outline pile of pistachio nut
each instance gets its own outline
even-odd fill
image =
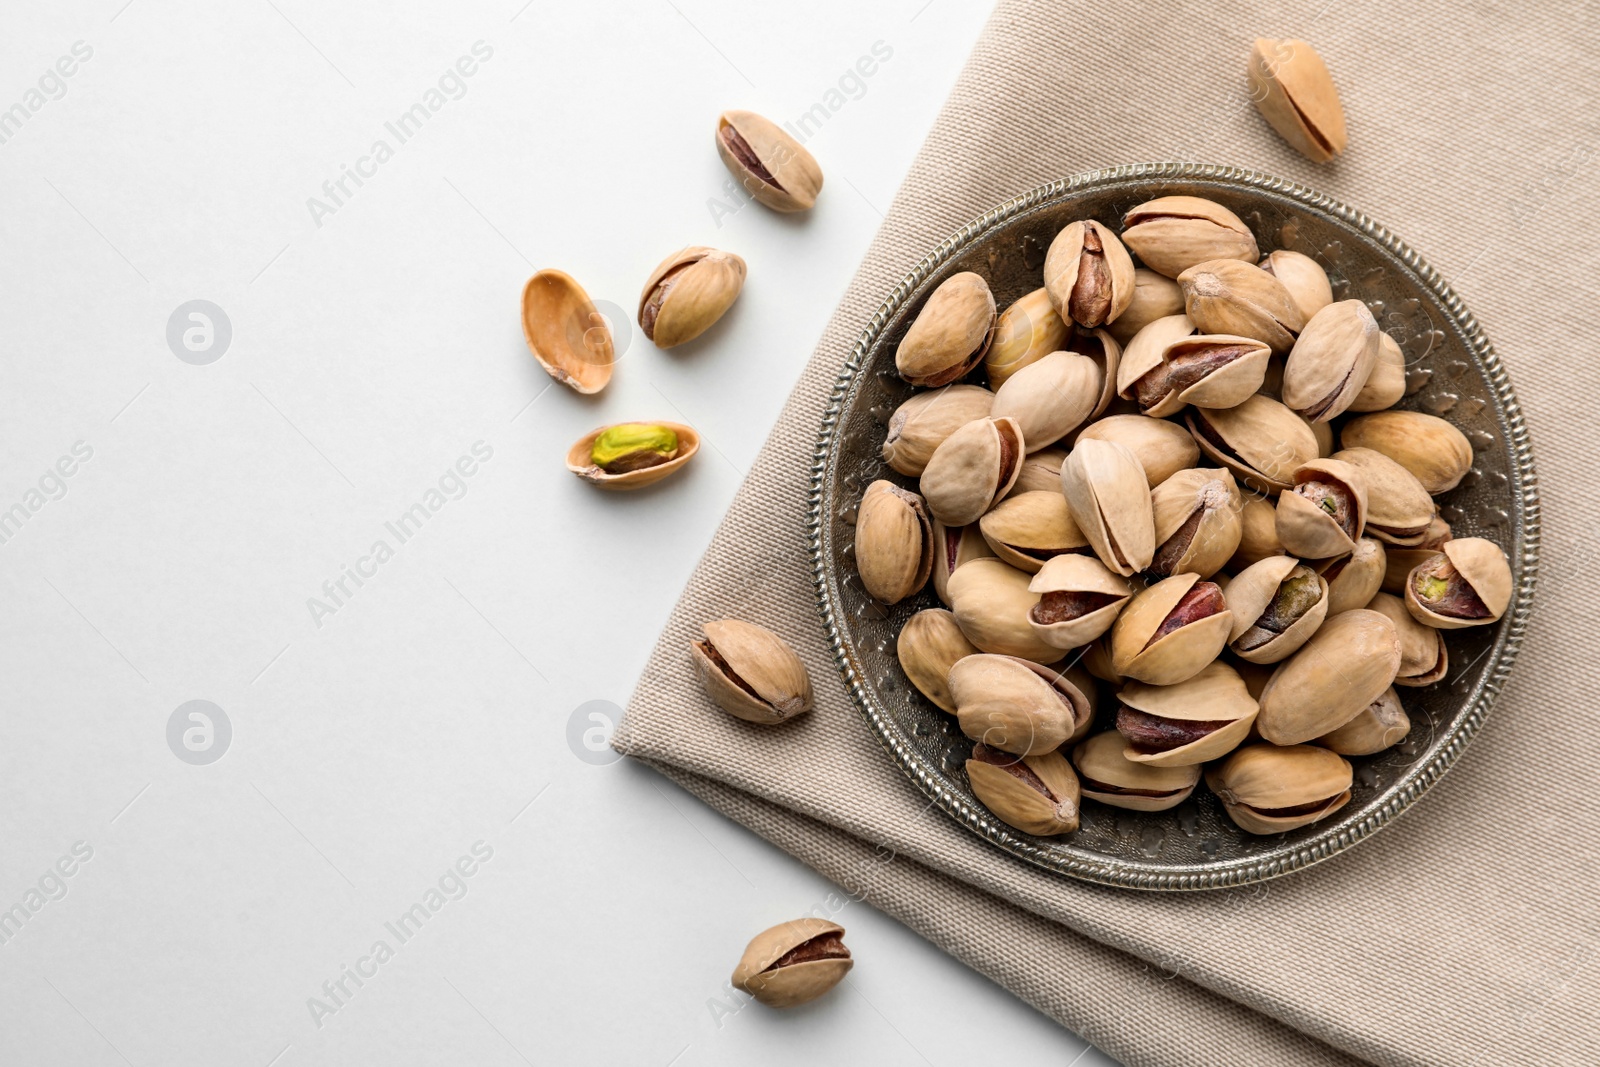
[[[1448,673],[1448,630],[1495,623],[1510,604],[1513,578],[1504,551],[1488,539],[1453,537],[1433,498],[1456,487],[1474,464],[1469,439],[1442,418],[1393,407],[1407,392],[1403,353],[1359,299],[1334,300],[1329,277],[1314,259],[1290,250],[1262,253],[1250,228],[1224,205],[1192,196],[1166,196],[1128,210],[1119,234],[1097,220],[1074,221],[1055,236],[1043,264],[1043,286],[1000,311],[983,276],[957,272],[927,294],[894,354],[899,375],[918,388],[890,417],[881,454],[905,484],[883,478],[867,487],[858,505],[853,552],[860,583],[874,599],[891,606],[931,585],[945,606],[917,612],[898,634],[898,657],[909,680],[975,743],[966,770],[974,795],[1006,824],[1037,836],[1074,832],[1082,797],[1125,810],[1162,811],[1187,799],[1203,779],[1239,828],[1268,835],[1316,823],[1350,801],[1353,756],[1373,755],[1401,741],[1411,727],[1399,692],[1440,682]]]

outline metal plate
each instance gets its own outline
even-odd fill
[[[1372,834],[1409,806],[1451,766],[1482,724],[1515,659],[1532,603],[1539,539],[1538,496],[1527,430],[1503,367],[1469,311],[1435,272],[1393,234],[1364,215],[1296,184],[1249,171],[1191,164],[1144,164],[1096,172],[1052,183],[995,208],[945,240],[891,292],[851,351],[821,427],[812,479],[810,530],[819,606],[836,661],[854,700],[895,761],[948,815],[995,845],[1044,868],[1089,881],[1139,889],[1188,890],[1242,885],[1275,877],[1326,859]],[[865,487],[880,476],[913,487],[880,459],[887,417],[913,390],[895,374],[893,352],[928,293],[949,275],[969,269],[987,278],[1001,309],[1041,284],[1044,253],[1062,225],[1090,217],[1120,233],[1123,212],[1153,197],[1177,194],[1204,196],[1230,207],[1254,229],[1263,252],[1285,247],[1312,255],[1328,270],[1336,299],[1361,298],[1404,349],[1408,367],[1408,396],[1398,405],[1442,416],[1462,430],[1475,446],[1475,464],[1461,486],[1438,499],[1457,536],[1485,536],[1507,549],[1514,575],[1514,605],[1497,625],[1450,632],[1451,674],[1438,685],[1401,691],[1414,728],[1401,745],[1375,757],[1356,760],[1354,796],[1344,810],[1320,824],[1270,838],[1238,831],[1203,787],[1176,809],[1157,813],[1126,812],[1085,800],[1080,831],[1060,838],[1034,838],[1000,823],[973,797],[962,769],[971,747],[952,720],[915,691],[898,665],[894,643],[901,627],[917,610],[939,605],[931,589],[890,608],[875,601],[862,589],[851,554],[856,506]]]

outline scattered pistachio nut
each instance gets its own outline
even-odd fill
[[[1113,669],[1122,677],[1154,685],[1173,685],[1190,679],[1216,658],[1228,641],[1234,619],[1220,586],[1191,573],[1174,575],[1138,591],[1117,618],[1109,635]]]
[[[1024,658],[1040,663],[1051,663],[1061,659],[1061,650],[1041,639],[1030,622],[1030,615],[1041,596],[1030,590],[1030,576],[997,558],[976,558],[962,565],[947,579],[951,609],[963,633],[972,644],[983,652]]]
[[[1149,572],[1163,578],[1182,573],[1196,573],[1202,578],[1210,578],[1223,567],[1238,549],[1242,532],[1241,514],[1243,506],[1236,483],[1230,471],[1220,468],[1190,468],[1177,472],[1151,492],[1156,548]]]
[[[581,478],[601,488],[611,490],[634,490],[657,482],[682,468],[699,451],[700,437],[691,427],[679,423],[658,422],[654,423],[621,423],[596,429],[574,443],[566,458],[568,469]]]
[[[1080,647],[1098,638],[1108,630],[1132,596],[1133,590],[1127,579],[1111,571],[1093,556],[1070,554],[1056,556],[1045,562],[1028,586],[1029,591],[1039,595],[1039,600],[1029,611],[1027,618],[1035,633],[1047,644],[1064,651]]]
[[[1059,232],[1048,249],[1044,266],[1045,287],[1051,302],[1062,318],[1090,330],[1113,322],[1127,307],[1132,298],[1135,281],[1133,261],[1119,238],[1099,222],[1088,220],[1070,223]]]
[[[1329,592],[1327,582],[1308,566],[1289,556],[1271,556],[1240,572],[1226,587],[1227,603],[1234,618],[1227,642],[1235,655],[1257,665],[1279,663],[1307,643],[1323,623],[1329,611]]]
[[[1125,446],[1107,441],[1080,439],[1062,466],[1061,483],[1072,517],[1106,567],[1125,577],[1149,567],[1155,553],[1154,523],[1147,477],[1137,457]]]
[[[985,418],[968,422],[953,433],[935,449],[920,478],[921,490],[933,517],[950,526],[960,526],[975,522],[997,501],[1004,497],[1017,479],[1025,445],[1018,423],[1012,418]]]
[[[813,207],[823,184],[822,171],[811,153],[780,127],[759,114],[745,110],[730,110],[722,113],[717,123],[716,146],[723,163],[748,194],[760,203],[776,211],[789,213],[807,210]]]
[[[1401,662],[1393,684],[1408,687],[1421,687],[1440,681],[1447,675],[1449,666],[1448,650],[1443,631],[1418,621],[1411,613],[1404,600],[1391,594],[1379,592],[1365,606],[1388,617],[1395,625],[1401,649]]]
[[[1331,458],[1356,468],[1366,482],[1367,494],[1366,531],[1381,541],[1404,547],[1416,547],[1423,543],[1436,516],[1436,506],[1426,489],[1410,471],[1383,454],[1366,447],[1350,447],[1334,453]]]
[[[969,271],[955,274],[941,282],[930,294],[897,347],[895,361],[900,375],[910,384],[927,387],[947,385],[962,378],[984,359],[993,339],[996,320],[995,301],[985,279]]]
[[[974,795],[999,819],[1012,827],[1037,836],[1053,836],[1073,832],[1078,828],[1080,791],[1077,775],[1063,755],[1056,751],[1024,756],[1016,756],[977,742],[965,767]]]
[[[1231,471],[1237,479],[1259,492],[1273,494],[1292,487],[1294,472],[1320,455],[1317,440],[1309,425],[1283,404],[1264,394],[1256,394],[1237,406],[1225,409],[1190,408],[1184,416],[1190,431],[1202,452]]]
[[[854,555],[862,584],[869,594],[886,604],[895,604],[921,590],[931,575],[934,551],[933,534],[925,504],[921,497],[886,480],[878,480],[868,486],[858,507],[854,546]]]
[[[1391,407],[1403,398],[1407,390],[1405,357],[1399,345],[1387,331],[1380,331],[1377,357],[1366,382],[1347,410],[1359,413],[1380,411]]]
[[[995,418],[1014,418],[1030,450],[1039,450],[1057,442],[1090,418],[1099,402],[1105,382],[1104,368],[1087,356],[1061,351],[1050,354],[1017,372],[995,393],[992,413]]]
[[[1258,265],[1281,282],[1304,319],[1308,322],[1321,310],[1333,302],[1332,285],[1324,269],[1313,259],[1305,254],[1289,250],[1277,250],[1264,257]]]
[[[1090,552],[1089,542],[1073,519],[1058,484],[1056,488],[1011,496],[997,504],[978,521],[979,530],[995,556],[1026,573],[1037,573],[1047,561],[1061,555]]]
[[[1323,820],[1350,802],[1354,771],[1348,761],[1328,748],[1308,745],[1281,747],[1270,744],[1252,744],[1239,749],[1206,772],[1207,786],[1216,793],[1230,819],[1246,832],[1261,835],[1278,834]]]
[[[1100,440],[1119,444],[1131,451],[1144,471],[1150,488],[1154,488],[1182,469],[1194,466],[1200,461],[1201,451],[1195,439],[1181,424],[1138,414],[1119,414],[1103,417],[1079,432],[1075,441]]]
[[[1198,334],[1174,340],[1163,349],[1159,363],[1131,384],[1131,390],[1144,414],[1156,417],[1172,416],[1189,404],[1209,408],[1228,408],[1242,403],[1261,388],[1272,352],[1265,343],[1238,335]]]
[[[737,255],[702,246],[692,246],[673,253],[658,265],[647,280],[641,294],[637,317],[643,333],[659,347],[665,349],[693,340],[719,320],[739,296],[746,277],[746,262]]]
[[[1507,556],[1499,546],[1483,538],[1470,537],[1450,540],[1436,553],[1417,565],[1410,574],[1404,594],[1407,608],[1418,621],[1439,629],[1453,629],[1491,624],[1500,619],[1510,603],[1513,579]]]
[[[691,656],[701,683],[710,699],[726,712],[752,723],[771,725],[789,721],[811,710],[814,695],[808,673],[795,651],[772,631],[737,619],[706,622],[702,627],[703,639],[691,640]]]
[[[1285,551],[1303,559],[1319,560],[1347,555],[1354,551],[1364,531],[1368,506],[1368,493],[1364,474],[1352,464],[1332,459],[1314,459],[1295,471],[1293,488],[1279,494],[1276,512],[1276,534]]]
[[[1374,538],[1362,537],[1350,554],[1315,562],[1314,567],[1328,584],[1328,616],[1366,606],[1380,589],[1386,575],[1387,555],[1384,545]]]
[[[1248,77],[1251,99],[1267,122],[1290,146],[1314,162],[1328,162],[1343,152],[1348,142],[1344,111],[1326,64],[1313,47],[1301,40],[1258,39],[1254,43],[1249,60]]]
[[[826,920],[808,917],[780,924],[761,933],[751,940],[732,976],[732,984],[765,1005],[774,1008],[789,1008],[814,1000],[838,984],[853,966],[853,958],[843,942],[844,927]]]
[[[959,660],[950,668],[948,683],[962,732],[973,740],[1014,755],[1031,755],[1054,751],[1074,736],[1086,731],[1094,713],[1088,696],[1066,675],[1029,660],[1001,655],[982,653]]]
[[[1254,264],[1259,254],[1255,237],[1247,225],[1231,210],[1211,200],[1187,195],[1159,197],[1136,206],[1124,215],[1122,240],[1147,267],[1169,278],[1176,278],[1189,267],[1211,260],[1234,259]]]
[[[610,325],[578,282],[561,270],[547,269],[535,273],[526,283],[522,294],[521,315],[524,337],[536,360],[554,380],[584,394],[598,393],[609,383],[616,359]]]

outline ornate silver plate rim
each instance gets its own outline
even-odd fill
[[[1538,490],[1528,429],[1504,367],[1473,315],[1437,272],[1398,237],[1362,212],[1291,181],[1231,166],[1171,162],[1134,164],[1087,172],[1040,186],[990,210],[946,238],[900,281],[860,334],[838,376],[820,428],[813,461],[807,522],[816,597],[832,655],[853,700],[886,748],[920,789],[952,818],[999,847],[1033,864],[1090,882],[1133,889],[1177,891],[1235,887],[1275,878],[1320,862],[1357,844],[1411,806],[1452,766],[1482,726],[1517,656],[1530,617],[1536,580],[1540,532]],[[1020,214],[1071,194],[1124,182],[1151,179],[1219,181],[1279,195],[1344,222],[1397,258],[1438,300],[1461,333],[1500,403],[1513,480],[1511,491],[1521,576],[1512,610],[1496,638],[1490,662],[1445,739],[1430,759],[1418,764],[1389,799],[1352,823],[1335,824],[1320,834],[1252,856],[1198,865],[1129,864],[1044,850],[944,785],[941,770],[905,743],[857,669],[840,622],[841,599],[836,576],[828,564],[835,534],[831,521],[838,425],[848,396],[881,332],[919,287],[935,271],[994,228]]]

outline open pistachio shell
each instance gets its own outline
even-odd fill
[[[1143,327],[1160,318],[1182,313],[1184,305],[1182,291],[1173,280],[1149,268],[1136,268],[1133,296],[1127,308],[1107,329],[1120,344],[1126,346]]]
[[[660,421],[648,423],[623,423],[600,427],[586,434],[571,446],[565,460],[568,469],[587,482],[607,490],[632,490],[642,488],[668,477],[688,463],[699,450],[700,438],[695,429],[683,424]],[[677,446],[669,451],[661,451],[646,466],[632,466],[632,460],[613,465],[610,471],[596,463],[594,453],[596,442],[609,431],[626,430],[633,427],[673,435]]]
[[[981,386],[958,384],[916,393],[899,406],[890,418],[882,452],[883,458],[899,473],[913,477],[920,476],[936,448],[965,423],[991,415],[995,395]]]
[[[985,357],[993,338],[996,316],[994,299],[983,276],[967,271],[955,274],[941,282],[929,295],[896,349],[895,365],[902,378],[914,385],[929,387],[946,385],[962,378]]]
[[[1329,615],[1365,606],[1380,589],[1386,573],[1386,551],[1382,543],[1372,538],[1363,537],[1349,555],[1317,561],[1313,566],[1328,583]]]
[[[1088,698],[1068,677],[1023,659],[983,653],[958,660],[949,671],[948,686],[957,707],[957,717],[963,734],[992,748],[1019,755],[1049,752],[1061,747],[1093,714]]]
[[[1353,412],[1372,412],[1387,409],[1400,401],[1406,393],[1406,360],[1401,348],[1391,335],[1384,331],[1380,331],[1377,357],[1366,382],[1347,410]]]
[[[1344,412],[1360,392],[1377,360],[1379,331],[1369,309],[1363,301],[1351,299],[1328,304],[1307,323],[1294,344],[1285,363],[1282,385],[1283,403],[1313,423],[1324,423]]]
[[[1318,443],[1309,426],[1291,410],[1268,396],[1256,394],[1237,406],[1226,409],[1190,408],[1186,414],[1186,422],[1196,442],[1205,454],[1232,471],[1241,482],[1263,493],[1274,494],[1292,487],[1294,472],[1319,455]]]
[[[1279,663],[1307,643],[1326,619],[1329,606],[1327,582],[1293,557],[1272,555],[1238,573],[1226,587],[1227,601],[1233,620],[1228,639],[1232,652],[1244,660],[1259,664]],[[1301,583],[1284,590],[1284,583],[1292,580]]]
[[[1015,419],[1030,450],[1038,450],[1055,443],[1090,418],[1099,400],[1104,382],[1102,367],[1087,356],[1062,351],[1050,354],[1015,373],[999,389],[994,398],[992,414],[995,418],[1008,417]]]
[[[1350,800],[1353,770],[1347,760],[1327,748],[1307,745],[1280,747],[1269,744],[1253,744],[1241,748],[1206,772],[1206,784],[1217,795],[1230,819],[1247,832],[1260,835],[1276,834],[1319,822],[1344,806]]]
[[[1357,468],[1365,479],[1368,499],[1366,533],[1386,543],[1406,547],[1421,545],[1437,512],[1432,498],[1412,473],[1383,454],[1364,447],[1354,447],[1335,452],[1331,458]]]
[[[1009,418],[985,418],[966,423],[938,446],[921,475],[920,488],[933,516],[947,525],[958,526],[974,522],[1009,491],[1017,478],[1026,444],[1016,420]]]
[[[1100,223],[1091,220],[1071,223],[1059,232],[1048,249],[1044,266],[1045,287],[1052,304],[1062,317],[1090,330],[1113,322],[1126,308],[1131,300],[1135,281],[1132,259],[1117,236]]]
[[[859,505],[854,544],[854,553],[862,585],[870,595],[886,604],[895,604],[921,590],[931,574],[934,551],[932,528],[922,497],[885,480],[878,480],[869,485]]]
[[[1060,495],[1060,469],[1067,456],[1067,450],[1060,447],[1050,447],[1029,453],[1022,462],[1017,480],[1008,494],[1007,499],[1029,492],[1046,491]]]
[[[1444,544],[1438,554],[1418,564],[1409,575],[1404,595],[1407,608],[1418,621],[1439,629],[1453,629],[1494,623],[1502,617],[1511,600],[1513,578],[1507,557],[1499,546],[1483,538],[1470,537],[1450,540]]]
[[[579,283],[561,270],[547,269],[536,273],[527,281],[522,294],[521,318],[525,339],[536,360],[554,380],[584,394],[599,393],[610,380],[616,359],[611,327]]]
[[[1163,354],[1171,344],[1193,334],[1196,328],[1188,316],[1180,312],[1152,321],[1142,329],[1127,343],[1118,366],[1117,383],[1117,394],[1125,399],[1135,399],[1134,385],[1162,365]]]
[[[1102,418],[1082,430],[1077,436],[1075,444],[1092,439],[1121,444],[1134,454],[1145,473],[1148,486],[1152,489],[1182,469],[1196,465],[1200,458],[1200,449],[1194,438],[1178,423],[1137,414],[1118,414]]]
[[[920,692],[943,711],[954,714],[957,708],[948,688],[948,671],[957,661],[980,652],[965,637],[951,612],[943,609],[926,609],[919,612],[906,622],[897,638],[897,656],[908,677]]]
[[[1068,553],[1088,552],[1090,544],[1072,518],[1062,494],[1057,490],[1022,494],[1004,499],[981,518],[978,524],[980,532],[996,556],[1024,572],[1037,573],[1047,560]]]
[[[769,1007],[788,1008],[811,1001],[837,985],[851,968],[853,961],[842,940],[844,927],[820,918],[802,918],[775,926],[752,939],[732,976],[732,984]]]
[[[722,113],[717,123],[716,146],[723,163],[748,194],[768,208],[787,213],[808,210],[813,206],[823,184],[823,173],[812,154],[783,129],[759,114],[745,110],[730,110]]]
[[[1238,548],[1242,532],[1241,520],[1242,502],[1233,474],[1224,468],[1191,468],[1177,472],[1151,492],[1157,548],[1150,569],[1153,573],[1164,576],[1189,572],[1207,579],[1221,569]]]
[[[1125,755],[1126,742],[1120,733],[1110,730],[1087,738],[1076,745],[1072,752],[1072,761],[1080,776],[1081,796],[1118,808],[1140,811],[1158,811],[1170,809],[1189,797],[1200,780],[1201,769],[1198,765],[1184,766],[1159,766],[1128,760]]]
[[[1112,570],[1127,577],[1149,566],[1154,556],[1154,526],[1147,477],[1137,457],[1124,446],[1106,441],[1079,439],[1062,467],[1061,482],[1071,515],[1103,563]]]
[[[1414,618],[1403,600],[1393,595],[1379,592],[1373,597],[1367,607],[1388,617],[1395,625],[1401,648],[1401,660],[1394,685],[1417,687],[1433,684],[1443,679],[1448,671],[1448,651],[1443,632]]]
[[[1241,403],[1261,388],[1272,351],[1267,345],[1254,339],[1233,335],[1197,334],[1172,341],[1163,351],[1159,365],[1133,384],[1132,390],[1147,415],[1162,417],[1173,415],[1189,404],[1209,408],[1229,408]]]
[[[1392,687],[1342,727],[1316,739],[1316,743],[1344,756],[1362,756],[1373,755],[1397,744],[1409,733],[1411,724],[1396,690]]]
[[[746,275],[746,262],[738,255],[703,246],[692,246],[678,251],[664,259],[649,276],[641,294],[637,317],[643,333],[660,348],[670,348],[698,337],[723,316],[740,294]]]
[[[1392,684],[1400,666],[1401,653],[1398,634],[1392,622],[1383,614],[1365,609],[1355,609],[1327,618],[1308,643],[1277,668],[1260,698],[1261,710],[1255,725],[1263,738],[1276,745],[1293,745],[1319,737],[1345,724]]]
[[[1118,700],[1136,715],[1119,714],[1118,730],[1129,741],[1123,755],[1130,761],[1156,766],[1196,765],[1221,757],[1245,741],[1259,709],[1241,676],[1232,667],[1215,661],[1186,681],[1164,687],[1131,681],[1118,692]]]
[[[789,721],[811,710],[814,695],[808,674],[800,658],[784,640],[767,629],[735,619],[706,622],[702,628],[704,639],[691,641],[691,655],[701,682],[711,700],[724,710],[744,720],[765,726]]]
[[[1028,619],[1035,633],[1046,643],[1063,650],[1076,648],[1096,639],[1108,630],[1132,595],[1133,589],[1126,579],[1110,571],[1094,557],[1085,555],[1058,555],[1046,562],[1029,584],[1029,591],[1039,595],[1040,600],[1029,612]]]
[[[1040,288],[1018,299],[1001,312],[996,323],[993,341],[984,358],[985,368],[991,388],[999,390],[1012,375],[1049,354],[1064,349],[1073,329],[1053,307],[1046,289]]]
[[[1364,531],[1368,501],[1365,477],[1359,469],[1338,459],[1315,459],[1295,470],[1293,490],[1280,493],[1275,516],[1276,533],[1286,552],[1307,559],[1322,559],[1346,555],[1353,552]]]
[[[974,746],[973,755],[964,765],[975,796],[1000,820],[1024,832],[1041,836],[1051,836],[1073,832],[1078,828],[1080,789],[1076,773],[1063,755],[1054,751],[1019,757],[989,748],[980,742]]]
[[[1201,580],[1197,574],[1180,574],[1163,580],[1136,593],[1118,617],[1109,635],[1113,666],[1118,675],[1155,685],[1172,685],[1192,677],[1217,657],[1227,642],[1234,619],[1216,585]]]
[[[974,523],[963,526],[947,526],[935,519],[933,525],[935,550],[932,573],[935,590],[941,602],[949,608],[951,604],[948,582],[958,567],[974,559],[992,557],[994,553],[982,536],[978,525]]]
[[[1344,151],[1348,139],[1343,109],[1325,62],[1312,46],[1301,40],[1256,39],[1252,48],[1248,66],[1249,96],[1268,123],[1294,149],[1315,162],[1327,162]]]
[[[1367,448],[1383,454],[1413,474],[1427,492],[1436,495],[1457,487],[1473,464],[1473,448],[1461,431],[1443,419],[1419,411],[1392,410],[1363,415],[1350,420],[1341,431],[1340,442],[1346,448]]]
[[[1029,590],[1030,576],[996,558],[979,558],[963,564],[949,577],[948,584],[952,611],[962,631],[973,645],[985,652],[1020,657],[1042,663],[1051,663],[1060,658],[1061,650],[1043,641],[1034,631],[1028,615],[1039,600],[1039,595]]]
[[[1177,280],[1185,295],[1185,310],[1199,332],[1245,336],[1265,342],[1276,352],[1287,352],[1293,345],[1295,335],[1305,326],[1305,320],[1284,286],[1277,278],[1249,262],[1232,259],[1215,259],[1189,267],[1178,276]]]
[[[1272,499],[1252,494],[1242,494],[1240,517],[1241,534],[1238,548],[1225,566],[1235,573],[1269,556],[1286,554],[1276,532],[1276,511]]]
[[[1178,195],[1157,198],[1138,205],[1125,214],[1122,240],[1147,267],[1172,279],[1195,264],[1218,259],[1232,259],[1254,262],[1258,255],[1257,243],[1250,229],[1235,213],[1218,203],[1194,196]]]
[[[1276,250],[1260,260],[1259,266],[1282,282],[1302,316],[1309,322],[1315,314],[1333,302],[1331,283],[1325,271],[1314,259],[1301,253],[1289,250]]]

